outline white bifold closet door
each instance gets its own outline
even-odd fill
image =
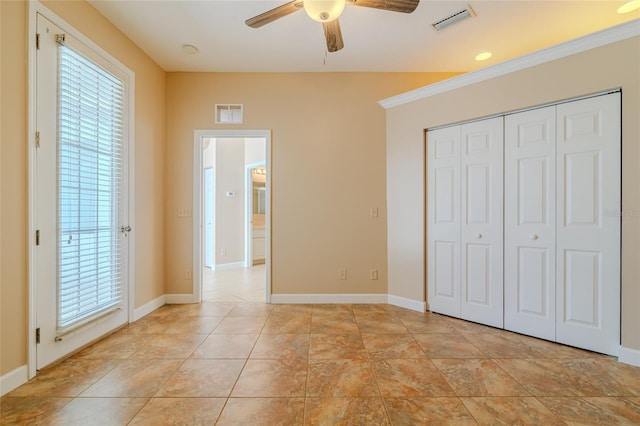
[[[460,278],[460,236],[461,232],[460,209],[460,141],[461,135],[459,125],[428,131],[428,213],[428,301],[430,311],[458,317],[461,313]]]
[[[496,327],[503,328],[503,140],[503,117],[494,118],[461,125],[461,255],[461,318]]]
[[[508,115],[505,120],[505,328],[513,331],[617,356],[620,336],[620,228],[621,172],[620,92]]]
[[[505,302],[504,309],[506,329],[549,340],[555,340],[556,298],[555,289],[556,271],[555,267],[556,225],[556,106],[552,106],[505,116],[505,246],[504,279]]]
[[[428,279],[429,309],[435,312],[454,316],[497,327],[503,327],[503,226],[502,222],[503,178],[503,121],[501,117],[428,131],[428,266]]]
[[[621,161],[621,127],[620,92],[557,105],[557,238],[556,257],[557,261],[556,286],[556,341],[612,355],[618,355],[620,340],[620,321]]]

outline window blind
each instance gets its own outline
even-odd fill
[[[80,53],[62,44],[59,48],[58,89],[58,254],[57,330],[59,334],[65,333],[117,308],[121,300],[123,285],[122,250],[120,228],[120,206],[123,158],[124,83],[116,77]]]

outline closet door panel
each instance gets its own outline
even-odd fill
[[[556,280],[557,302],[557,341],[563,343],[617,356],[620,340],[620,229],[621,167],[620,93],[615,93],[558,105],[557,110],[558,127],[557,132],[557,177],[559,182],[557,194],[557,276]]]
[[[427,182],[428,186],[427,237],[427,255],[428,261],[427,282],[428,306],[431,311],[454,316],[460,316],[460,149],[460,126],[448,127],[427,132]]]
[[[461,318],[497,327],[503,327],[503,161],[503,117],[498,117],[461,125],[461,208],[462,212],[461,241],[461,287],[462,293]]]
[[[505,116],[505,258],[504,262],[505,284],[505,329],[550,340],[555,340],[555,238],[555,195],[556,189],[555,171],[556,107],[552,106]]]

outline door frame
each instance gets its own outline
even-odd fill
[[[245,225],[245,267],[253,267],[253,225],[252,227],[253,219],[252,215],[253,207],[253,184],[252,169],[259,167],[266,167],[266,160],[245,165]],[[266,206],[265,208],[265,215],[266,213]]]
[[[203,139],[208,138],[218,139],[223,138],[233,138],[237,139],[248,138],[263,138],[265,142],[265,151],[266,158],[265,165],[267,172],[266,182],[265,231],[265,257],[266,281],[265,302],[270,304],[271,298],[271,180],[271,130],[213,130],[195,129],[194,133],[193,172],[193,243],[192,276],[193,280],[192,295],[192,303],[198,303],[202,301],[203,261],[204,226],[203,219],[203,178],[204,174],[203,163]]]
[[[36,92],[36,47],[33,36],[37,33],[37,14],[41,15],[101,56],[121,69],[128,77],[128,153],[127,157],[128,165],[128,206],[129,224],[133,230],[127,237],[128,246],[127,322],[131,322],[134,317],[135,273],[135,170],[135,73],[105,50],[66,21],[38,1],[28,1],[27,41],[28,39],[28,73],[27,96],[28,110],[27,123],[28,131],[27,135],[28,147],[27,159],[28,165],[28,193],[27,197],[28,209],[28,294],[27,359],[28,379],[35,377],[37,370],[37,350],[35,336],[37,325],[37,288],[35,278],[35,256],[36,246],[34,237],[36,229],[35,211],[36,205],[36,137],[37,126],[36,107],[37,103]]]

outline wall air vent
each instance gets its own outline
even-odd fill
[[[437,31],[440,31],[450,26],[460,22],[471,17],[475,16],[475,13],[469,4],[463,9],[458,11],[444,18],[438,20],[432,23],[432,27]]]

